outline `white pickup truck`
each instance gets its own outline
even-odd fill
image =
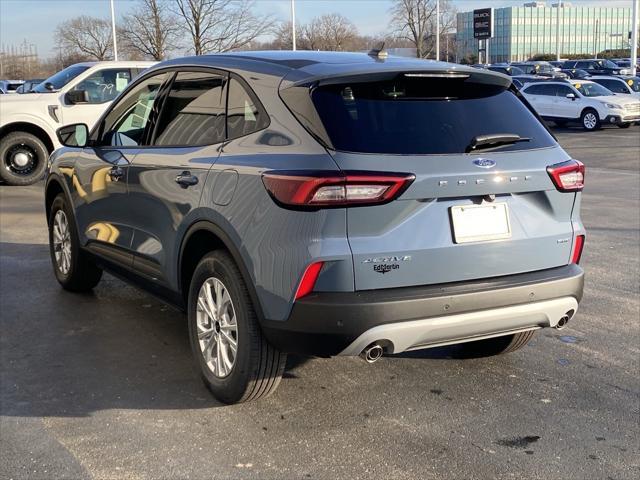
[[[34,183],[42,177],[49,154],[60,146],[56,136],[56,130],[63,125],[75,123],[85,123],[91,128],[108,106],[125,87],[140,73],[154,64],[154,62],[136,61],[106,61],[74,64],[55,74],[36,87],[34,93],[19,95],[0,95],[0,178],[6,183],[12,185],[26,185]]]

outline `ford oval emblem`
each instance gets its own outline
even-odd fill
[[[490,159],[483,158],[479,158],[473,161],[473,163],[477,166],[481,168],[491,168],[495,166],[496,162]]]

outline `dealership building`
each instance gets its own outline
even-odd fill
[[[560,8],[556,2],[550,4],[546,2],[537,1],[526,3],[520,7],[494,8],[492,13],[493,35],[488,41],[489,62],[505,62],[525,60],[537,54],[556,54],[556,37],[558,16],[560,20],[560,52],[562,57],[573,54],[587,54],[594,55],[598,52],[609,49],[628,49],[632,22],[632,9],[621,7],[589,7],[575,6],[563,1]],[[480,42],[474,36],[474,12],[457,13],[457,31],[456,38],[458,60],[470,55],[478,56],[479,48],[484,49],[485,39]],[[491,6],[492,1],[485,5],[478,2],[478,8]]]

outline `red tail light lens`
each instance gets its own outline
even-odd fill
[[[303,275],[295,295],[295,301],[307,295],[312,292],[318,277],[323,265],[323,262],[317,262],[308,266]]]
[[[562,192],[570,192],[581,191],[584,187],[585,165],[577,160],[570,160],[565,162],[549,166],[547,170],[553,182],[558,190]]]
[[[346,172],[342,173],[330,172],[287,172],[276,171],[264,173],[262,177],[265,187],[272,197],[280,204],[291,207],[304,208],[324,208],[368,205],[386,203],[398,197],[411,183],[416,177],[411,174],[383,174],[364,172]]]
[[[575,237],[572,255],[571,259],[571,263],[575,264],[579,264],[581,257],[584,245],[585,239],[585,235],[579,235]]]

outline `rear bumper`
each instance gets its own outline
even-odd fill
[[[584,272],[579,266],[574,264],[547,270],[474,281],[437,285],[354,292],[314,293],[295,303],[287,321],[262,321],[262,329],[270,343],[285,352],[323,356],[344,355],[356,355],[373,341],[385,340],[389,351],[393,353],[483,338],[556,325],[559,319],[570,310],[576,311],[583,292]]]

